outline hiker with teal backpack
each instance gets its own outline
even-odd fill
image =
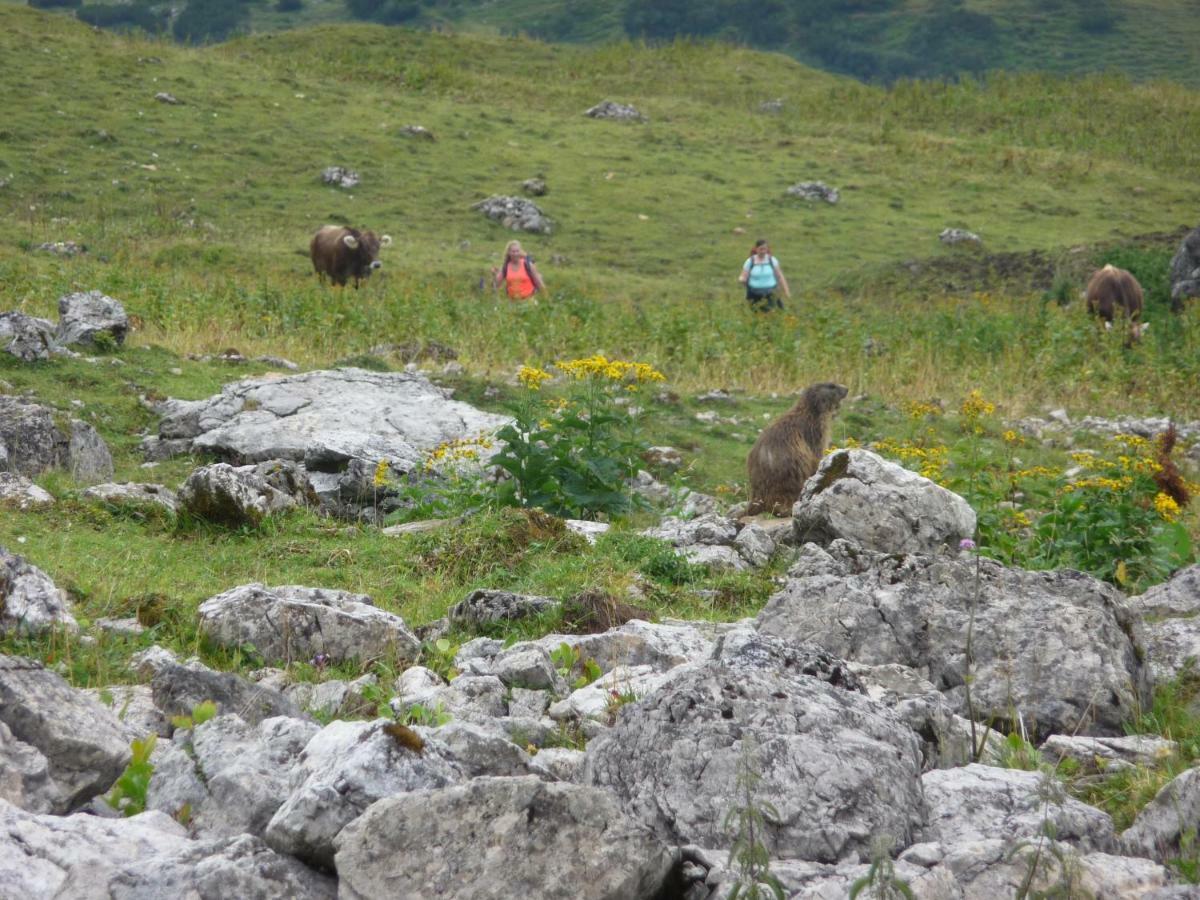
[[[791,300],[790,289],[777,260],[771,253],[768,243],[765,239],[759,239],[755,244],[739,275],[739,281],[746,286],[746,298],[752,309],[761,312],[784,308],[782,302],[775,294],[776,289],[782,289],[783,295]]]

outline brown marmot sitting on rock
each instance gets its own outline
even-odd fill
[[[750,486],[750,501],[747,513],[753,516],[765,510],[781,516],[790,515],[793,504],[799,497],[805,481],[814,474],[829,444],[831,420],[849,390],[844,386],[830,381],[809,386],[802,393],[794,407],[764,430],[750,451],[747,462]]]

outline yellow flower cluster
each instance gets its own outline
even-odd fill
[[[1125,446],[1132,450],[1146,451],[1150,449],[1150,441],[1143,437],[1131,434],[1126,434],[1122,433],[1114,436],[1110,439],[1111,443]]]
[[[1126,476],[1115,478],[1098,476],[1080,480],[1066,485],[1061,489],[1065,493],[1070,493],[1076,490],[1091,489],[1118,491],[1126,490],[1133,485],[1133,478]]]
[[[883,439],[872,444],[872,448],[879,453],[892,455],[906,461],[912,460],[920,463],[919,474],[934,481],[940,481],[948,461],[948,448],[940,445],[928,447],[917,446],[907,442],[899,442]]]
[[[1002,436],[1003,440],[1008,444],[1023,445],[1025,442],[1024,438],[1017,432],[1015,430],[1009,429],[1004,432]]]
[[[1146,457],[1119,455],[1117,459],[1118,463],[1123,471],[1135,473],[1142,473],[1152,475],[1161,470],[1161,466],[1156,460]]]
[[[831,445],[826,451],[826,455],[827,455],[841,449],[851,449],[860,448],[862,445],[858,440],[852,437],[846,437],[844,441],[839,445]]]
[[[493,448],[493,442],[486,434],[471,438],[459,438],[446,441],[438,445],[428,452],[423,467],[426,472],[431,472],[443,464],[478,459],[484,451]]]
[[[928,417],[937,417],[942,415],[942,409],[935,404],[914,401],[903,404],[903,408],[906,414],[910,419],[919,420]]]
[[[1031,526],[1032,522],[1028,513],[1022,510],[1009,510],[1007,513],[1007,520],[1010,526],[1016,528]]]
[[[1033,466],[1013,473],[1013,479],[1020,479],[1034,477],[1056,477],[1060,474],[1058,471],[1045,466]]]
[[[517,377],[521,385],[531,390],[539,390],[542,384],[546,381],[551,379],[552,375],[539,368],[522,365],[518,370]]]
[[[1097,455],[1093,453],[1076,451],[1069,454],[1070,459],[1077,465],[1086,469],[1096,468],[1102,461]]]
[[[975,389],[971,391],[960,407],[960,414],[966,418],[973,421],[985,415],[989,416],[995,413],[995,405],[985,400],[979,390]]]
[[[381,458],[376,465],[373,477],[373,484],[376,489],[383,487],[387,482],[390,465],[388,460]]]
[[[1158,492],[1154,499],[1154,507],[1156,511],[1162,518],[1168,522],[1175,522],[1181,511],[1177,502],[1170,496],[1162,492]]]
[[[565,361],[558,361],[554,364],[556,368],[578,380],[593,377],[597,377],[616,382],[631,382],[640,384],[649,381],[664,381],[665,376],[648,364],[607,359],[602,353],[587,358]]]

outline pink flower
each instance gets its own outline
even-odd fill
[[[976,543],[970,538],[965,538],[960,541],[959,546],[960,550],[972,550],[976,549]]]

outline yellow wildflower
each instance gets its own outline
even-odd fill
[[[380,459],[375,468],[373,479],[373,483],[375,488],[383,487],[387,483],[387,479],[390,466],[387,459]]]
[[[960,413],[967,418],[973,420],[985,415],[992,415],[995,411],[995,405],[985,400],[979,390],[975,389],[971,391],[960,407]]]
[[[1023,444],[1024,440],[1020,434],[1014,430],[1010,429],[1003,433],[1002,437],[1005,442],[1009,444]]]
[[[541,384],[553,377],[550,374],[539,368],[522,365],[519,369],[517,376],[520,383],[525,387],[531,390],[540,390]]]
[[[905,412],[909,419],[918,420],[928,417],[936,417],[942,414],[941,408],[934,404],[921,402],[906,402],[903,406]]]
[[[1162,492],[1158,492],[1154,499],[1154,506],[1157,513],[1165,520],[1169,522],[1175,522],[1180,513],[1180,508],[1177,502],[1170,496]]]

